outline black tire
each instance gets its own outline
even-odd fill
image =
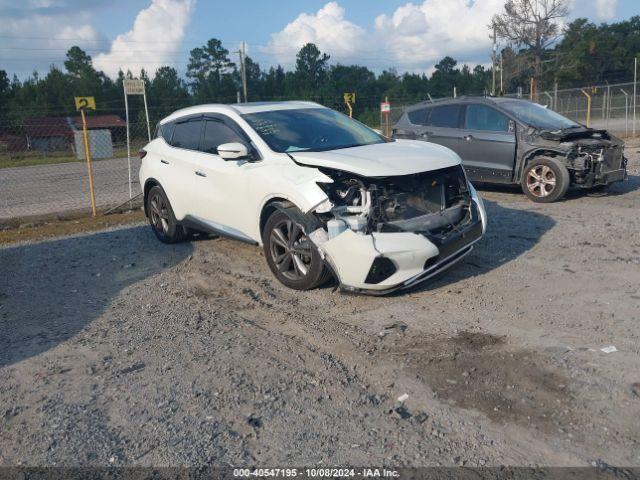
[[[151,227],[155,235],[161,242],[169,244],[176,243],[182,241],[186,238],[186,232],[184,228],[176,219],[169,201],[163,189],[159,186],[153,186],[150,190],[147,196],[147,202],[146,207],[149,220]]]
[[[325,266],[324,262],[316,248],[306,237],[301,227],[282,211],[276,209],[268,219],[262,232],[263,246],[264,252],[267,263],[273,274],[281,283],[290,288],[298,290],[309,290],[317,287],[326,282],[331,275]]]
[[[536,157],[526,164],[522,177],[521,186],[523,191],[528,198],[537,203],[549,203],[554,202],[564,197],[570,185],[570,176],[566,167],[556,159],[548,157]]]

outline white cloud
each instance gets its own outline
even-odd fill
[[[337,2],[333,1],[328,3],[314,14],[302,13],[285,27],[282,31],[272,34],[268,45],[262,48],[262,52],[272,54],[278,63],[289,66],[295,62],[295,55],[302,46],[307,43],[315,43],[321,51],[328,52],[334,61],[346,61],[354,58],[354,53],[365,47],[366,43],[366,33],[364,29],[345,19],[345,10]]]
[[[271,35],[270,43],[261,50],[275,57],[275,61],[290,67],[300,46],[308,42],[316,43],[320,50],[329,54],[334,62],[365,64],[376,70],[393,67],[401,71],[406,70],[422,72],[430,72],[437,61],[447,54],[463,62],[485,64],[489,62],[491,47],[488,25],[493,14],[502,10],[505,0],[425,0],[421,3],[408,3],[399,7],[391,14],[382,14],[376,18],[372,29],[368,31],[345,19],[345,9],[334,1],[328,3],[314,14],[302,13],[282,30]]]
[[[66,50],[72,46],[84,40],[91,44],[102,39],[90,23],[92,17],[88,11],[77,11],[52,14],[45,9],[49,3],[45,0],[32,0],[21,14],[12,16],[8,14],[3,15],[3,19],[0,23],[0,35],[2,35],[2,48],[0,52],[0,65],[11,74],[16,73],[19,77],[24,78],[28,76],[36,69],[42,77],[48,71],[50,66],[55,63],[61,69]]]
[[[120,68],[124,71],[130,70],[136,76],[143,67],[151,75],[161,66],[174,64],[176,57],[176,44],[181,41],[192,15],[195,0],[152,0],[151,5],[139,12],[130,31],[120,35],[113,41],[109,52],[97,55],[94,59],[94,66],[114,78]]]
[[[597,19],[605,21],[612,20],[615,16],[618,4],[618,0],[595,0],[596,13]]]
[[[486,63],[490,55],[491,47],[490,33],[488,28],[492,15],[502,10],[505,0],[477,0],[473,3],[466,0],[425,0],[421,5],[409,3],[396,9],[392,15],[379,15],[375,21],[376,43],[384,46],[389,55],[394,59],[398,68],[412,70],[429,70],[432,65],[447,54],[459,60],[476,63]]]

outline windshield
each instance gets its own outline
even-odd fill
[[[506,110],[512,113],[517,119],[530,126],[547,129],[556,130],[581,126],[579,124],[543,106],[536,103],[525,101],[512,100],[510,101],[502,101],[499,105]]]
[[[336,111],[326,108],[309,108],[305,109],[278,110],[247,114],[242,116],[268,145],[275,152],[323,151],[366,145],[385,142],[383,137],[362,124]]]

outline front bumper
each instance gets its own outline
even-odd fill
[[[382,295],[419,284],[447,269],[471,252],[475,243],[482,238],[486,228],[486,214],[481,200],[473,189],[469,221],[443,236],[434,236],[420,233],[404,232],[361,234],[348,230],[327,241],[319,249],[336,275],[342,289],[353,292]],[[378,283],[369,283],[374,262],[381,257],[390,260],[396,268],[394,272]]]
[[[608,185],[615,182],[627,179],[627,159],[624,157],[622,149],[607,149],[598,161],[590,162],[583,170],[574,169],[573,179],[575,186],[579,187],[588,188],[600,185]]]

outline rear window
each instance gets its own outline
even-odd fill
[[[408,112],[408,116],[409,120],[412,124],[419,125],[426,125],[430,109],[428,108],[421,109]]]
[[[194,150],[198,149],[200,137],[202,121],[199,119],[196,119],[183,122],[176,123],[173,134],[171,145],[176,147]]]
[[[441,105],[433,108],[429,119],[429,125],[439,127],[457,128],[459,125],[460,109],[460,105]]]

